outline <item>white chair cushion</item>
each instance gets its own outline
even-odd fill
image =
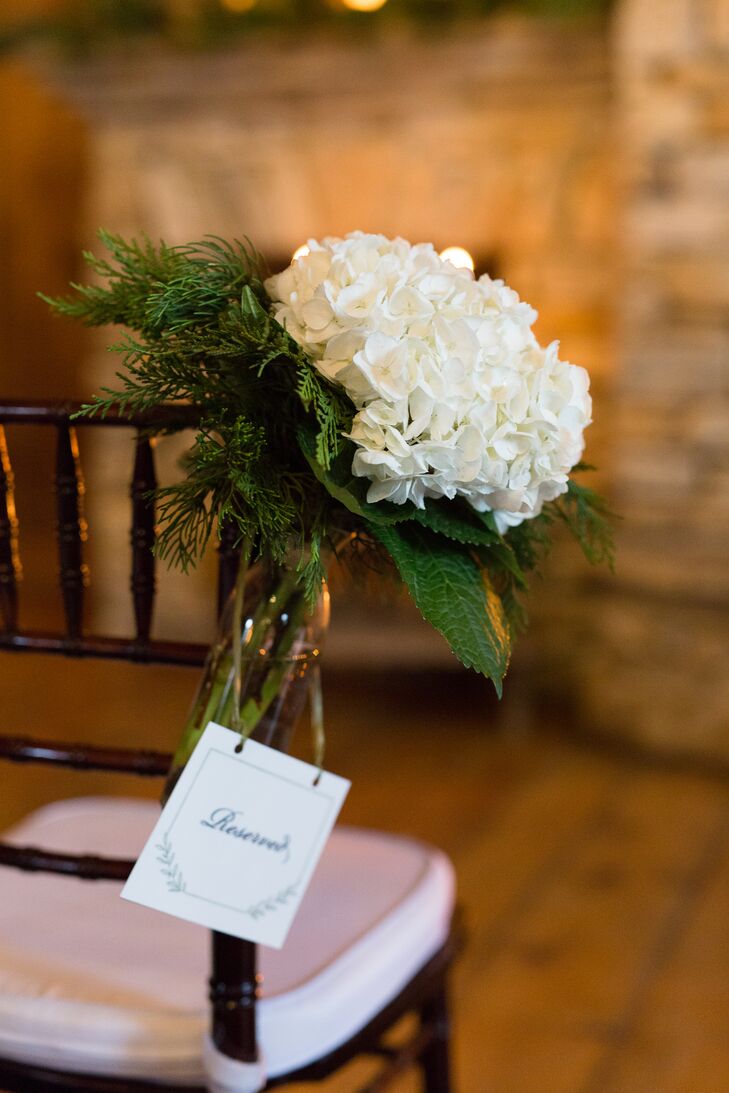
[[[207,930],[119,899],[119,885],[0,868],[0,1056],[65,1070],[191,1084],[203,1082],[203,1044],[210,1016],[206,1000],[210,942]],[[412,840],[351,828],[336,828],[332,836],[283,950],[259,949],[264,992],[259,1008],[259,1040],[269,1077],[309,1063],[343,1043],[393,998],[446,940],[453,906],[453,869],[443,854]],[[36,811],[5,835],[9,841],[57,850],[135,858],[159,814],[155,802],[114,798],[82,798],[55,803]]]

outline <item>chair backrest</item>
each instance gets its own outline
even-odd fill
[[[112,412],[103,417],[73,417],[81,406],[71,402],[0,402],[0,650],[108,658],[136,662],[195,666],[203,664],[207,647],[189,642],[158,641],[151,637],[156,584],[153,548],[155,540],[155,507],[152,492],[156,484],[154,448],[149,436],[155,429],[193,427],[198,417],[194,407],[175,406],[147,415]],[[121,428],[135,431],[134,460],[130,469],[131,589],[135,634],[126,638],[86,632],[83,625],[84,593],[90,576],[83,552],[87,533],[83,502],[85,487],[76,430]],[[64,624],[62,630],[26,630],[19,627],[20,532],[17,517],[10,443],[14,430],[31,424],[55,431],[55,493],[58,569]],[[245,1062],[256,1058],[255,1004],[257,995],[256,952],[253,944],[213,933],[211,988],[213,1039],[220,1051]],[[0,758],[20,762],[39,762],[85,770],[92,769],[162,777],[168,772],[172,756],[161,752],[0,735]],[[27,870],[52,872],[89,880],[125,880],[134,863],[128,860],[52,852],[39,847],[20,847],[0,842],[0,864]],[[218,612],[235,582],[239,560],[231,527],[221,529],[218,569]]]

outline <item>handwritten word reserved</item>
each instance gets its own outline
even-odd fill
[[[206,827],[247,842],[277,854],[283,855],[281,863],[286,864],[290,857],[290,838],[287,833],[281,840],[273,839],[246,827],[236,819],[242,812],[226,807],[218,807],[212,811],[208,819],[203,819],[199,822]]]

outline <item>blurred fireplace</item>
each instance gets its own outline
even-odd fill
[[[540,333],[547,340],[560,333],[566,353],[602,375],[606,365],[610,187],[607,143],[608,93],[604,39],[596,32],[573,27],[567,44],[550,25],[526,19],[488,22],[475,32],[455,32],[440,39],[392,36],[372,41],[320,37],[298,43],[263,38],[228,54],[121,55],[43,70],[42,75],[85,121],[89,164],[85,217],[87,246],[97,225],[129,235],[143,231],[172,243],[211,234],[250,237],[275,269],[287,264],[295,247],[308,237],[343,233],[356,227],[469,248],[481,271],[504,276],[541,310]],[[341,637],[330,642],[330,658],[351,661],[366,647],[377,664],[415,663],[455,668],[457,664],[440,640],[405,605],[388,609],[392,640],[359,643],[352,630],[365,620],[356,603],[340,602]],[[205,576],[169,579],[170,592],[160,605],[159,627],[177,629],[179,603],[192,600],[186,623],[205,596]],[[126,532],[126,504],[121,496],[118,513],[105,513],[92,545],[100,565],[116,567],[123,582],[123,560],[113,546]],[[113,378],[114,360],[102,351],[89,358],[85,386],[88,391]],[[118,453],[103,460],[104,474],[121,484],[130,457],[120,436]],[[121,590],[118,602],[97,603],[97,612],[123,626]]]

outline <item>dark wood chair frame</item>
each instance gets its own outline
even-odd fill
[[[207,647],[190,643],[155,641],[151,636],[155,586],[155,508],[151,492],[156,484],[152,431],[164,425],[184,428],[195,424],[194,407],[171,407],[161,414],[131,415],[114,412],[103,418],[74,418],[78,403],[0,402],[0,651],[55,653],[73,657],[101,657],[148,663],[195,666],[203,663]],[[87,530],[83,510],[84,485],[76,434],[77,424],[83,429],[104,427],[135,429],[136,441],[131,480],[131,583],[136,635],[130,639],[85,634],[83,627],[83,604],[88,575],[82,552]],[[402,1071],[413,1065],[421,1067],[425,1093],[450,1093],[449,1032],[446,977],[459,944],[459,930],[454,926],[446,943],[389,1004],[350,1040],[310,1065],[268,1081],[267,1090],[293,1082],[325,1079],[360,1054],[381,1057],[382,1067],[360,1093],[382,1093]],[[18,620],[19,543],[14,484],[5,426],[44,425],[56,432],[55,482],[59,576],[65,624],[63,633],[21,630]],[[255,945],[213,931],[210,986],[212,1039],[220,1051],[235,1059],[251,1063],[257,1058],[256,1005],[260,987]],[[159,777],[166,776],[172,756],[157,752],[0,736],[0,759]],[[70,1073],[0,1059],[0,1088],[19,1093],[48,1093],[60,1090],[100,1093],[160,1093],[204,1093],[203,1088]],[[134,863],[126,860],[51,852],[38,847],[20,847],[0,842],[0,865],[70,876],[90,881],[126,879]],[[219,547],[218,611],[235,581],[239,558],[230,529],[223,528]],[[395,1046],[385,1041],[386,1035],[405,1014],[417,1015],[416,1031]]]

